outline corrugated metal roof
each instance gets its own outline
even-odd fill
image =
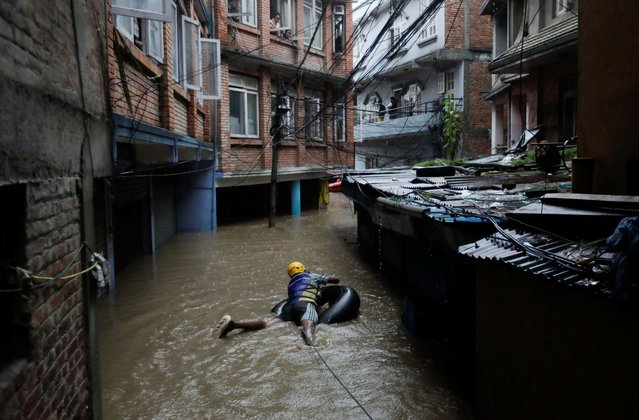
[[[504,214],[538,201],[538,199],[528,197],[525,192],[544,186],[545,176],[540,174],[515,176],[509,175],[481,176],[417,177],[412,169],[407,171],[351,174],[345,177],[345,182],[358,185],[360,190],[365,186],[372,188],[369,194],[385,197],[394,197],[405,204],[429,210],[425,215],[438,220],[448,219],[463,220],[468,217],[500,217]],[[555,181],[563,181],[559,184],[565,185],[566,177],[559,177]],[[474,219],[465,219],[474,223]],[[432,209],[443,209],[437,212]]]
[[[578,36],[578,15],[573,15],[558,23],[545,28],[541,32],[525,37],[493,60],[489,66],[489,71],[498,71],[503,67],[510,65],[516,62],[545,54],[559,49],[576,46]]]
[[[605,291],[605,284],[597,278],[597,263],[609,266],[612,259],[612,254],[608,252],[601,242],[583,244],[569,241],[550,234],[505,229],[473,243],[461,246],[457,249],[460,254],[477,259],[499,261],[524,271],[532,273],[557,282],[585,287],[597,291]]]

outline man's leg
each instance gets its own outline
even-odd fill
[[[301,320],[302,334],[304,341],[306,345],[311,345],[312,342],[314,342],[314,336],[315,332],[316,322],[309,320]]]
[[[247,320],[233,321],[229,315],[225,315],[217,324],[214,334],[221,338],[226,336],[231,331],[238,328],[246,330],[257,330],[262,329],[277,323],[282,322],[281,318],[277,317],[267,320],[253,319],[255,320]]]

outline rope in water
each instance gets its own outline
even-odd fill
[[[302,333],[305,337],[307,341],[315,351],[321,360],[329,371],[334,377],[337,381],[357,404],[367,416],[368,418],[372,420],[372,417],[344,384],[339,378],[336,374],[331,368],[321,354],[315,345],[312,339],[307,335],[302,328]]]

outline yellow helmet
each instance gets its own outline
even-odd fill
[[[297,274],[305,271],[306,270],[304,266],[301,262],[296,261],[291,263],[290,263],[288,267],[288,274],[290,278]]]

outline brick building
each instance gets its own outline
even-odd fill
[[[2,205],[0,224],[0,418],[55,418],[90,417],[100,406],[95,340],[91,299],[93,284],[88,276],[77,275],[88,264],[84,244],[94,244],[92,197],[93,177],[104,173],[110,166],[108,147],[110,136],[105,92],[104,35],[105,4],[90,0],[85,2],[3,1],[0,5],[0,116],[0,201]],[[13,267],[20,267],[32,273],[22,278]]]
[[[493,59],[489,67],[492,77],[492,89],[486,96],[492,107],[492,131],[491,148],[494,153],[504,152],[517,142],[524,131],[540,127],[539,137],[545,141],[565,143],[576,135],[577,119],[577,77],[578,1],[566,1],[546,2],[539,0],[527,2],[525,6],[520,2],[503,0],[499,1],[485,1],[481,9],[482,14],[492,16],[494,31]]]
[[[490,107],[485,104],[481,95],[490,89],[490,76],[487,69],[492,47],[492,28],[489,19],[480,15],[481,0],[460,2],[451,0],[410,0],[402,2],[383,1],[373,8],[364,3],[360,9],[356,32],[356,67],[358,123],[357,128],[356,159],[358,168],[408,165],[442,155],[441,128],[442,120],[442,99],[451,95],[458,110],[463,112],[463,129],[461,155],[468,157],[489,153]],[[391,98],[398,104],[392,116],[388,111]],[[383,118],[379,113],[381,103],[387,110]]]
[[[278,160],[278,211],[286,212],[298,205],[304,208],[317,208],[321,180],[326,178],[329,169],[353,167],[353,119],[351,91],[345,83],[352,68],[352,59],[350,38],[352,32],[351,3],[338,0],[323,2],[315,0],[277,0],[265,1],[249,0],[244,2],[215,2],[215,37],[220,39],[222,54],[221,77],[221,100],[217,103],[218,169],[217,188],[219,217],[224,220],[240,209],[262,216],[268,208],[268,184],[271,178],[273,151],[272,142],[277,139],[274,128],[278,94],[289,111],[283,116]],[[279,20],[272,28],[271,17],[279,14]]]
[[[167,0],[146,4],[147,9],[131,9],[128,1],[115,0],[109,3],[106,34],[109,83],[108,90],[113,120],[113,135],[108,153],[113,163],[109,175],[95,180],[96,224],[97,242],[118,270],[141,254],[151,253],[176,232],[209,230],[215,227],[214,160],[215,138],[212,132],[211,98],[216,98],[216,59],[219,55],[219,42],[210,38],[212,19],[209,8],[200,0],[171,1]]]

